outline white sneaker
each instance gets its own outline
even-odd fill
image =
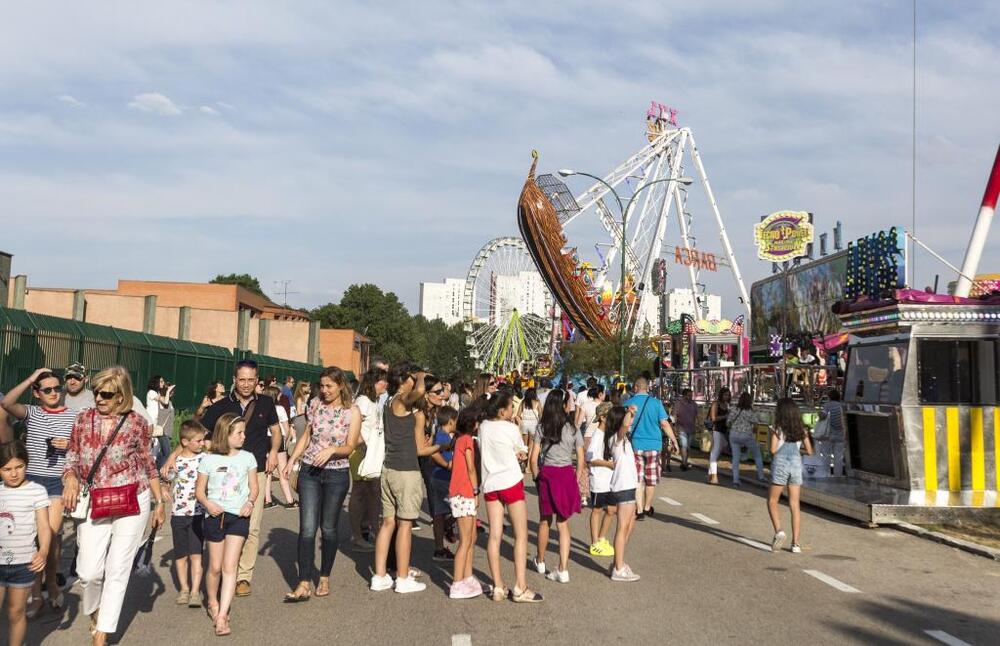
[[[780,550],[786,539],[786,535],[784,531],[780,530],[775,533],[772,542],[772,552],[777,552]]]
[[[631,568],[626,563],[621,570],[612,568],[611,580],[617,582],[632,582],[640,580],[640,576],[632,572]]]
[[[536,571],[540,574],[546,574],[546,567],[544,561],[540,563],[533,558],[532,563]]]
[[[373,575],[371,581],[370,589],[373,591],[382,591],[390,589],[393,587],[393,578],[387,574],[383,576]]]
[[[396,579],[395,590],[398,593],[406,593],[419,592],[426,589],[426,584],[409,577],[406,578]]]
[[[791,552],[797,554],[802,552],[801,546],[797,544],[793,544],[790,549]]]
[[[550,580],[565,584],[569,583],[570,578],[569,575],[568,570],[561,570],[556,569],[548,572],[547,577]]]

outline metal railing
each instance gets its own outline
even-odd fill
[[[825,399],[828,387],[841,387],[841,380],[836,367],[774,363],[724,367],[710,367],[680,370],[663,370],[660,375],[660,397],[665,401],[672,401],[680,396],[683,389],[692,388],[694,400],[701,404],[709,404],[717,399],[719,390],[728,386],[735,400],[743,392],[750,392],[756,405],[776,402],[786,390],[790,396],[806,405],[819,406]]]

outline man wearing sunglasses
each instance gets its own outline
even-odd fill
[[[87,380],[87,369],[82,363],[73,363],[67,367],[64,373],[64,389],[63,404],[66,408],[76,411],[95,407],[95,401],[93,393],[86,388]]]

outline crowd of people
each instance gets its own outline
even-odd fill
[[[145,405],[135,394],[128,370],[115,365],[92,376],[78,363],[59,373],[40,367],[2,397],[4,414],[25,423],[24,441],[15,441],[5,418],[0,420],[0,508],[11,514],[11,532],[0,534],[0,598],[7,596],[10,644],[23,643],[27,620],[47,607],[61,612],[66,574],[60,572],[63,515],[77,522],[75,567],[94,644],[102,644],[115,632],[136,553],[148,532],[170,521],[179,605],[206,609],[216,635],[231,635],[230,612],[235,597],[251,595],[264,509],[277,505],[271,491],[275,479],[285,508],[298,510],[297,583],[281,600],[295,604],[331,594],[331,572],[341,544],[340,515],[347,497],[351,550],[372,553],[370,590],[415,593],[426,589],[422,571],[412,564],[412,535],[426,501],[434,538],[433,560],[452,564],[451,599],[467,599],[485,594],[494,601],[541,603],[543,595],[528,585],[528,567],[562,585],[570,582],[571,517],[590,508],[589,554],[610,559],[608,577],[618,583],[640,579],[625,556],[636,522],[655,515],[655,489],[673,451],[686,471],[700,413],[688,389],[668,407],[650,392],[649,378],[640,377],[627,389],[607,388],[592,377],[575,392],[568,382],[554,388],[546,381],[480,375],[471,385],[451,384],[406,361],[392,366],[377,360],[356,385],[339,367],[324,368],[316,382],[260,378],[254,361],[237,362],[230,390],[219,380],[209,385],[194,417],[181,422],[173,449],[174,387],[158,374],[148,382]],[[797,403],[785,398],[778,403],[768,445],[772,458],[767,508],[774,527],[773,549],[780,550],[786,538],[777,508],[781,492],[787,488],[792,514],[792,552],[800,551],[799,487],[802,482],[802,451],[813,452]],[[704,419],[712,435],[708,482],[718,484],[718,457],[725,443],[733,449],[733,485],[740,486],[739,467],[744,449],[754,458],[760,480],[765,481],[749,394],[742,393],[733,407],[728,389],[722,389]],[[824,440],[833,454],[843,456],[843,414],[835,391],[823,409]],[[530,561],[526,475],[537,492],[536,550]],[[478,532],[485,527],[489,582],[479,581],[473,571]],[[513,533],[513,577],[505,576],[500,550],[505,523]],[[553,525],[558,546],[553,560],[547,558]],[[20,403],[30,389],[33,402]]]

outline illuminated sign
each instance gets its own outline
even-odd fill
[[[693,266],[699,269],[706,269],[713,272],[717,271],[717,262],[715,254],[706,252],[700,252],[694,249],[683,247],[675,247],[675,252],[674,256],[675,264],[681,264],[687,266]]]
[[[809,213],[798,211],[783,211],[773,213],[754,226],[754,237],[760,259],[775,262],[787,261],[806,255],[809,244],[813,242],[813,228]]]
[[[880,231],[848,244],[848,261],[844,295],[849,300],[865,297],[876,299],[885,297],[893,290],[903,288],[905,281],[905,269],[903,247],[899,229],[893,227],[885,231]]]

